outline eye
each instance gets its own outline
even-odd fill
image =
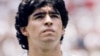
[[[43,19],[44,17],[44,15],[39,15],[35,16],[35,19]]]
[[[59,19],[60,18],[59,15],[53,14],[52,13],[51,18],[55,18]]]

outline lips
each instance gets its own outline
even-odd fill
[[[42,32],[54,32],[54,30],[52,29],[47,29]]]

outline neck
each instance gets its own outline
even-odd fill
[[[28,56],[62,56],[60,48],[60,43],[56,45],[51,47],[49,46],[45,46],[44,48],[42,44],[42,47],[36,45],[32,46],[32,43],[30,47],[29,45],[29,51]],[[45,47],[46,47],[46,48],[45,49]],[[48,47],[48,48],[47,49],[47,47]]]

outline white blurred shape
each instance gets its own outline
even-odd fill
[[[9,24],[5,21],[0,21],[0,35],[4,35],[9,29]]]
[[[65,28],[65,32],[63,42],[63,47],[66,52],[67,50],[73,48],[75,43],[76,43],[77,39],[77,31],[75,27],[71,22],[72,21],[69,21],[69,25],[68,23],[66,30]],[[74,44],[73,45],[73,43],[74,43]]]
[[[5,20],[6,22],[9,18],[9,9],[3,6],[0,6],[0,21]]]
[[[3,44],[2,46],[4,54],[6,55],[4,56],[18,56],[18,50],[20,50],[16,45],[16,44],[13,39],[6,39]]]
[[[90,33],[86,35],[84,39],[84,43],[85,47],[89,50],[93,50],[99,47],[100,37],[98,34],[94,33]]]
[[[84,2],[84,0],[70,0],[70,3],[71,1],[74,5],[79,6],[77,5],[82,5]]]
[[[93,24],[94,26],[92,19],[88,17],[85,16],[81,17],[79,20],[78,18],[77,24],[78,30],[79,28],[80,33],[85,34],[89,32],[93,29]]]
[[[88,56],[88,55],[87,51],[86,51],[82,49],[78,50],[74,50],[70,52],[71,54],[71,56]]]
[[[16,11],[18,10],[18,6],[21,1],[19,0],[10,0],[8,5],[7,5],[9,9]]]
[[[100,12],[99,15],[98,14],[95,18],[95,30],[100,33]]]
[[[95,52],[95,50],[91,52],[90,56],[100,56],[100,50],[98,51],[97,49]]]

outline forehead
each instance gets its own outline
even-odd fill
[[[53,6],[47,5],[36,9],[34,12],[34,13],[41,12],[58,12],[58,10],[53,8]]]

